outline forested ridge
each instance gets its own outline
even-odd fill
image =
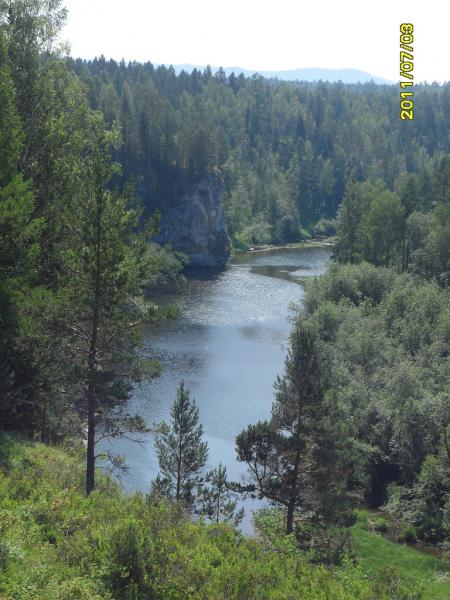
[[[414,123],[400,122],[396,86],[288,83],[196,70],[176,76],[172,68],[95,59],[89,62],[68,58],[56,40],[67,15],[60,0],[11,0],[0,4],[0,597],[19,600],[265,599],[314,598],[385,600],[448,600],[450,529],[450,229],[449,84],[416,86]],[[223,464],[204,473],[208,452],[199,411],[184,382],[180,383],[168,423],[151,424],[129,411],[128,400],[137,382],[159,376],[162,367],[142,345],[141,328],[178,316],[179,308],[153,303],[151,291],[168,284],[182,285],[184,258],[155,243],[162,212],[211,173],[225,181],[224,206],[228,229],[236,250],[263,243],[285,243],[318,234],[335,234],[333,260],[325,275],[306,281],[304,302],[294,309],[284,370],[274,383],[274,401],[268,419],[245,426],[236,438],[237,459],[248,467],[247,480],[230,482]],[[150,432],[154,433],[160,472],[145,494],[126,495],[116,481],[101,471],[122,472],[125,458],[101,451],[100,440]],[[236,528],[243,516],[236,502],[240,495],[268,500],[271,506],[255,514],[255,539],[248,539]],[[402,546],[406,543],[430,545],[442,561]]]
[[[333,219],[349,182],[381,180],[390,191],[396,190],[407,173],[416,173],[426,196],[430,172],[442,154],[448,151],[448,115],[450,111],[450,85],[416,85],[417,108],[415,122],[405,123],[399,119],[397,87],[371,84],[346,85],[339,83],[287,83],[266,80],[256,74],[251,78],[226,74],[220,70],[214,74],[209,68],[176,75],[174,69],[147,64],[116,62],[102,57],[92,61],[72,60],[69,65],[87,86],[89,104],[104,114],[107,123],[119,122],[122,127],[124,142],[117,156],[123,167],[124,179],[134,178],[139,187],[139,194],[148,208],[162,207],[175,200],[190,182],[200,179],[214,168],[219,168],[226,184],[225,207],[229,232],[237,247],[258,243],[296,241],[312,232],[330,233],[330,225],[319,221]]]

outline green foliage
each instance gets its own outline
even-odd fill
[[[448,184],[449,160],[445,154],[442,158],[437,157],[433,164],[418,175],[400,175],[396,185],[399,194],[389,191],[380,180],[375,184],[368,182],[352,183],[348,186],[337,216],[337,239],[334,256],[342,263],[366,260],[376,265],[394,265],[401,271],[407,270],[427,278],[433,278],[442,286],[449,286],[450,213],[449,209]]]
[[[386,266],[396,263],[401,255],[401,247],[403,238],[404,220],[404,212],[400,199],[396,194],[386,190],[381,182],[374,184],[366,182],[353,184],[348,187],[342,203],[339,209],[337,221],[337,240],[335,253],[337,258],[340,262],[358,262],[362,260],[368,260],[374,264]]]
[[[336,233],[336,219],[329,219],[321,218],[314,227],[314,231],[316,235],[322,236],[333,237]]]
[[[438,204],[432,213],[426,231],[422,236],[421,243],[416,243],[416,248],[411,252],[410,269],[427,278],[435,278],[441,285],[450,286],[450,261],[449,257],[450,239],[450,204]]]
[[[0,139],[0,188],[11,181],[16,172],[16,166],[21,148],[22,134],[19,116],[15,108],[15,92],[11,77],[9,66],[7,62],[7,50],[3,32],[0,28]]]
[[[381,517],[378,517],[375,521],[374,526],[377,531],[381,533],[385,533],[387,532],[389,528],[389,524],[387,520]]]
[[[136,415],[128,415],[124,406],[133,382],[145,374],[153,376],[159,373],[154,363],[138,357],[139,323],[176,316],[176,308],[157,310],[142,299],[145,286],[177,281],[182,265],[180,259],[148,241],[158,228],[157,216],[144,225],[127,184],[121,192],[112,189],[121,171],[110,155],[117,152],[121,136],[117,126],[107,128],[100,113],[89,108],[84,85],[72,71],[56,44],[66,13],[60,0],[14,0],[0,3],[0,299],[2,334],[0,344],[0,414],[3,428],[23,430],[44,440],[61,440],[67,435],[80,435],[87,425],[91,488],[93,484],[93,446],[100,437],[145,430],[144,423]]]
[[[372,200],[369,211],[364,217],[361,224],[361,236],[364,241],[363,244],[364,249],[362,255],[364,259],[369,259],[373,264],[387,266],[394,263],[398,257],[401,250],[401,246],[404,223],[404,211],[399,198],[394,193],[387,191],[383,191]]]
[[[359,523],[352,528],[353,550],[358,559],[359,566],[366,575],[374,581],[375,589],[380,585],[380,594],[383,589],[388,590],[388,597],[398,599],[413,600],[419,598],[426,600],[445,600],[448,596],[448,583],[450,575],[449,563],[411,548],[390,541],[383,536],[371,534]]]
[[[140,214],[129,206],[129,198],[106,188],[118,167],[110,159],[111,150],[118,142],[118,131],[106,131],[101,115],[92,113],[90,123],[90,137],[86,141],[87,153],[82,162],[83,186],[80,181],[79,192],[65,208],[62,215],[68,233],[55,248],[59,265],[57,303],[54,312],[50,317],[56,336],[60,336],[67,351],[60,358],[72,390],[80,389],[84,401],[81,407],[87,417],[87,492],[92,491],[94,484],[94,446],[98,440],[110,435],[115,437],[148,430],[140,417],[128,414],[125,404],[128,399],[132,382],[156,373],[152,364],[150,373],[143,371],[147,363],[137,358],[140,339],[140,325],[153,318],[153,309],[142,301],[144,286],[155,263],[152,251],[147,242],[148,238],[156,229],[156,222],[150,221],[142,233],[136,233]]]
[[[398,97],[394,86],[351,85],[324,83],[296,83],[267,81],[260,77],[213,75],[209,69],[176,75],[174,70],[149,64],[119,63],[101,57],[92,61],[74,60],[70,65],[87,86],[91,106],[102,111],[110,125],[115,119],[122,125],[125,143],[117,155],[124,166],[123,181],[132,178],[141,182],[140,192],[148,212],[174,205],[184,189],[218,167],[223,172],[226,190],[224,201],[227,223],[234,244],[286,243],[309,237],[308,231],[321,219],[334,219],[339,205],[353,182],[381,180],[390,193],[398,193],[406,215],[415,210],[431,210],[434,192],[429,173],[442,152],[449,152],[448,139],[446,135],[448,85],[418,86],[416,90],[418,104],[425,103],[429,115],[420,114],[405,146],[404,131],[397,116]],[[386,218],[382,240],[374,238],[383,229],[380,210],[374,210],[369,228],[374,244],[372,252],[377,252],[379,240],[385,262],[397,248],[389,248],[389,241],[397,231],[398,204],[389,214],[394,218],[392,226]]]
[[[361,494],[372,506],[381,506],[389,499],[386,509],[397,516],[399,531],[409,524],[414,526],[420,539],[446,544],[443,516],[448,495],[448,436],[449,416],[448,313],[450,300],[447,291],[433,282],[427,282],[410,275],[397,275],[391,270],[361,263],[355,265],[333,265],[323,277],[308,285],[303,318],[311,322],[319,336],[321,349],[330,364],[329,378],[337,404],[347,416],[352,443],[352,493]]]
[[[1,254],[0,273],[3,283],[18,288],[27,283],[34,283],[33,279],[34,271],[36,267],[39,250],[40,235],[43,225],[43,219],[34,218],[35,203],[29,182],[24,182],[20,176],[16,176],[11,182],[0,190],[0,250]]]
[[[443,514],[443,520],[442,524],[445,537],[446,541],[450,538],[450,498],[447,498],[446,505],[445,503]],[[447,541],[442,544],[445,550],[450,550],[450,543]]]
[[[172,68],[97,61],[66,60],[56,44],[66,13],[60,0],[14,0],[0,3],[0,417],[2,425],[54,443],[87,430],[87,493],[94,489],[95,444],[106,435],[116,437],[148,429],[141,418],[126,411],[131,386],[143,376],[157,376],[160,366],[140,354],[139,325],[177,316],[176,307],[160,308],[142,298],[147,287],[178,282],[183,258],[147,242],[158,230],[158,214],[145,225],[127,182],[134,179],[148,215],[173,204],[188,187],[219,168],[226,186],[224,206],[230,232],[237,249],[273,242],[282,243],[331,232],[338,205],[336,258],[342,262],[308,287],[304,313],[293,334],[284,376],[278,380],[271,420],[248,427],[237,439],[240,458],[247,461],[255,481],[247,489],[286,507],[287,537],[269,515],[262,516],[263,543],[243,539],[232,527],[185,522],[181,509],[140,496],[123,497],[111,481],[98,477],[98,489],[87,499],[82,494],[81,448],[65,453],[3,436],[0,445],[0,595],[9,598],[61,599],[143,598],[418,598],[417,576],[404,578],[383,566],[382,552],[399,552],[361,529],[355,532],[368,573],[377,562],[371,582],[344,557],[350,520],[346,491],[378,507],[387,500],[405,539],[414,537],[449,548],[450,527],[449,472],[450,212],[447,120],[448,86],[420,86],[416,89],[418,117],[407,144],[397,114],[396,90],[384,87],[277,83],[200,71],[176,76]],[[196,408],[182,386],[172,416],[172,426],[161,425],[158,449],[162,474],[156,488],[190,505],[208,454]],[[214,522],[238,518],[223,467],[208,474],[203,491],[204,511]],[[428,596],[436,600],[442,592],[435,571],[444,567],[414,559],[415,568],[431,575]],[[299,552],[320,563],[344,563],[339,572],[310,567]],[[112,457],[114,466],[122,468],[122,457]],[[395,277],[395,269],[409,274]]]
[[[232,486],[228,480],[226,467],[220,463],[218,467],[208,472],[205,476],[204,481],[201,487],[199,500],[200,504],[199,514],[206,516],[212,522],[217,524],[221,521],[234,523],[237,527],[244,517],[244,509],[236,510],[237,504],[236,495],[232,490]]]
[[[323,540],[328,534],[328,528],[335,524],[347,526],[348,504],[345,494],[346,482],[346,450],[344,430],[338,420],[336,409],[330,394],[326,393],[326,366],[318,350],[314,331],[300,320],[291,335],[289,351],[285,363],[285,375],[277,379],[275,386],[276,393],[270,421],[260,422],[249,426],[239,434],[236,440],[238,460],[247,462],[251,483],[243,489],[284,507],[286,514],[286,533],[290,534],[294,529],[294,516],[297,537],[300,544],[319,547],[318,539]],[[330,545],[324,540],[324,548]]]
[[[410,543],[414,543],[419,540],[438,545],[445,550],[447,546],[445,524],[445,504],[448,499],[448,488],[446,484],[444,475],[444,481],[434,481],[434,485],[430,486],[431,475],[429,467],[435,457],[429,456],[424,463],[418,478],[412,487],[401,486],[392,482],[388,487],[388,500],[384,508],[393,522],[392,537],[395,541]],[[428,485],[426,490],[424,485],[425,473]],[[430,492],[430,487],[434,488],[434,494]]]
[[[293,537],[284,535],[277,526],[263,526],[269,535],[261,533],[258,540],[245,538],[228,524],[210,525],[189,522],[176,507],[146,499],[141,495],[127,496],[107,479],[99,477],[97,490],[87,498],[83,492],[84,467],[80,447],[68,451],[30,443],[4,433],[0,438],[0,594],[5,599],[60,600],[64,599],[99,600],[149,599],[236,600],[249,597],[259,600],[307,597],[312,600],[330,597],[334,600],[388,600],[421,597],[414,592],[417,581],[409,568],[406,575],[385,581],[384,575],[370,564],[372,576],[367,577],[362,569],[347,560],[338,570],[309,565],[302,557]],[[417,577],[429,577],[429,588],[434,591],[434,600],[439,599],[439,587],[430,576],[429,558],[418,555]],[[396,595],[396,590],[404,589],[407,576],[410,594]],[[399,565],[402,561],[404,549],[398,549]],[[436,567],[443,571],[446,563],[435,562]],[[391,554],[385,550],[384,560]],[[269,516],[258,519],[267,522]],[[281,515],[281,531],[284,526]]]
[[[412,489],[412,497],[408,509],[408,515],[410,520],[415,526],[417,530],[417,537],[431,543],[435,544],[444,540],[445,533],[444,514],[446,504],[450,497],[450,488],[449,465],[448,460],[442,461],[430,454],[424,461],[416,481]]]
[[[300,227],[300,236],[302,240],[311,239],[311,237],[312,237],[310,233],[306,228],[302,227],[301,229]]]
[[[400,541],[403,541],[407,543],[414,543],[416,542],[418,537],[417,532],[414,526],[410,525],[408,525],[402,532]]]
[[[183,503],[190,509],[194,502],[198,486],[202,482],[201,471],[205,464],[208,456],[207,442],[202,441],[203,428],[199,421],[199,411],[194,400],[190,400],[190,395],[183,381],[177,389],[177,397],[171,409],[171,420],[170,424],[163,422],[158,425],[155,445],[159,463],[160,473],[152,486],[153,492],[158,495],[167,496]]]
[[[33,399],[35,392],[33,385],[36,374],[34,362],[34,341],[30,333],[31,313],[34,301],[33,287],[39,286],[36,276],[37,261],[40,249],[40,238],[44,223],[42,219],[34,217],[35,202],[29,183],[25,183],[18,174],[0,192],[0,326],[2,333],[0,340],[0,418],[4,429],[26,430],[32,426],[38,411]]]

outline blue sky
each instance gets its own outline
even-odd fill
[[[289,0],[228,0],[224,2],[207,0],[65,0],[70,14],[62,37],[70,42],[72,55],[88,58],[103,54],[108,58],[145,61],[169,64],[186,63],[219,66],[238,66],[254,70],[278,70],[309,67],[360,69],[391,80],[398,80],[399,46],[399,26],[401,22],[412,22],[415,27],[415,81],[450,80],[449,40],[450,4],[440,0],[410,0],[403,2],[392,0],[340,0],[308,0],[304,2]]]

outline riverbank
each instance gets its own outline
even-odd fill
[[[384,573],[386,577],[397,578],[403,582],[408,590],[415,590],[418,596],[406,596],[410,598],[422,598],[426,600],[447,600],[450,580],[450,565],[443,557],[439,558],[423,551],[420,547],[409,546],[405,543],[399,543],[389,540],[385,537],[370,530],[367,511],[358,511],[358,521],[352,528],[352,540],[353,550],[363,571],[369,578]]]
[[[405,535],[407,525],[398,521],[393,514],[382,510],[373,510],[365,509],[359,511],[358,515],[360,523],[364,522],[366,529],[380,536],[393,543],[406,545],[412,549],[447,562],[450,564],[450,551],[422,542],[418,540],[414,529]]]
[[[302,249],[310,247],[329,247],[334,245],[335,239],[334,237],[317,237],[312,239],[303,241],[283,244],[267,244],[251,246],[246,250],[232,249],[232,257],[236,255],[241,255],[247,253],[252,253],[265,252],[289,249]]]

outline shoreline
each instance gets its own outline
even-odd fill
[[[296,242],[277,245],[278,244],[256,245],[244,251],[234,250],[232,253],[231,258],[236,255],[240,255],[250,253],[273,251],[288,249],[297,249],[309,247],[327,247],[335,245],[333,236],[328,238],[316,238],[309,240],[305,240],[300,242]]]

